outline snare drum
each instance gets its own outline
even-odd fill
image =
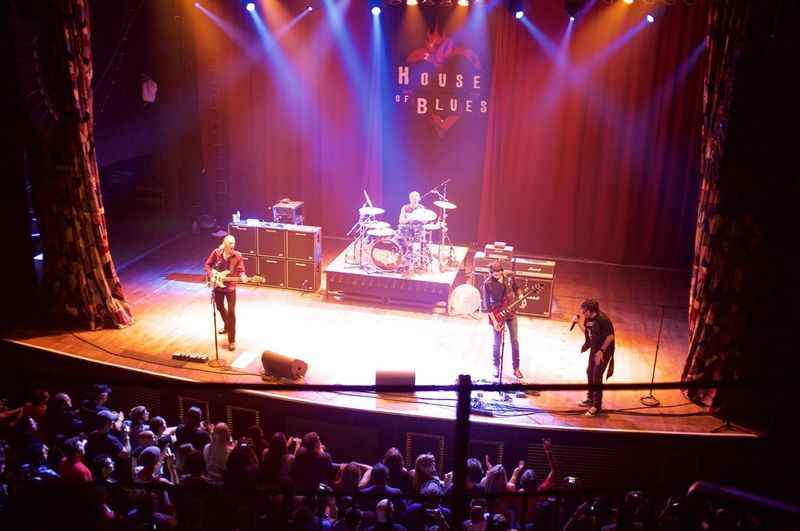
[[[381,238],[372,243],[370,250],[370,257],[374,266],[383,271],[390,272],[397,271],[402,266],[405,252],[405,245],[396,239],[388,238]]]
[[[423,230],[421,223],[410,222],[398,225],[398,233],[400,237],[408,241],[415,241],[421,238]]]

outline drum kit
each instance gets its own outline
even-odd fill
[[[406,216],[406,223],[401,223],[395,230],[388,222],[376,219],[386,212],[381,208],[373,206],[365,191],[367,202],[359,210],[359,219],[350,232],[354,237],[354,241],[346,258],[347,262],[366,270],[378,272],[421,273],[457,266],[454,249],[447,233],[447,214],[458,207],[446,199],[446,187],[443,194],[432,190],[439,198],[433,204],[441,211],[441,215],[421,205]],[[434,254],[433,243],[439,243]]]

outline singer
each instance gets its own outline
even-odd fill
[[[523,293],[512,275],[506,275],[501,262],[497,261],[489,265],[491,274],[484,283],[482,291],[483,297],[483,307],[486,312],[505,303],[509,300],[522,297]],[[504,328],[508,329],[511,342],[513,371],[514,376],[518,379],[522,379],[523,375],[520,369],[520,362],[517,319],[513,313],[510,318],[506,320],[506,324]],[[501,369],[500,353],[504,330],[499,331],[493,328],[494,335],[493,352],[494,376],[499,379]],[[523,308],[528,304],[524,299],[519,306]]]
[[[587,369],[587,379],[589,385],[602,383],[604,373],[608,370],[606,378],[610,378],[613,374],[614,368],[614,361],[615,341],[613,324],[606,314],[601,312],[598,301],[591,299],[587,299],[581,305],[581,312],[584,318],[583,330],[585,335],[585,341],[581,349],[581,353],[590,350]],[[580,402],[580,406],[589,407],[585,415],[592,417],[597,415],[602,410],[602,390],[591,391],[587,392],[587,398]],[[578,320],[574,319],[570,331]]]

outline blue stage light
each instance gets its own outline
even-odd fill
[[[380,15],[381,11],[381,8],[377,6],[373,7],[372,6],[371,12],[373,16],[377,16]]]
[[[246,7],[246,10],[250,12],[254,12],[256,7],[254,2],[248,2],[245,7]]]
[[[647,22],[649,23],[653,23],[655,19],[652,14],[648,14],[646,17]]]
[[[524,12],[521,10],[519,10],[515,12],[515,17],[516,19],[520,19],[524,16]]]

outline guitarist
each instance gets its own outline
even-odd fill
[[[228,271],[228,276],[235,280],[247,281],[243,260],[241,253],[235,250],[235,237],[229,234],[223,238],[221,245],[213,250],[205,262],[205,270],[207,277],[211,278],[212,270],[219,272]],[[228,340],[228,349],[231,351],[235,350],[236,324],[235,308],[236,302],[236,282],[225,282],[223,287],[215,286],[213,292],[215,305],[223,321],[223,328],[219,330],[219,334],[227,334]]]
[[[501,261],[494,261],[490,266],[490,275],[483,284],[483,307],[487,313],[505,304],[511,303],[518,298],[522,298],[523,293],[512,275],[506,275]],[[511,342],[512,352],[513,374],[518,379],[522,379],[523,375],[519,367],[520,363],[517,320],[513,313],[504,323],[493,323],[494,340],[493,349],[494,374],[496,378],[500,378],[500,350],[503,339],[504,329],[508,329]],[[518,307],[523,308],[528,304],[524,298]]]

